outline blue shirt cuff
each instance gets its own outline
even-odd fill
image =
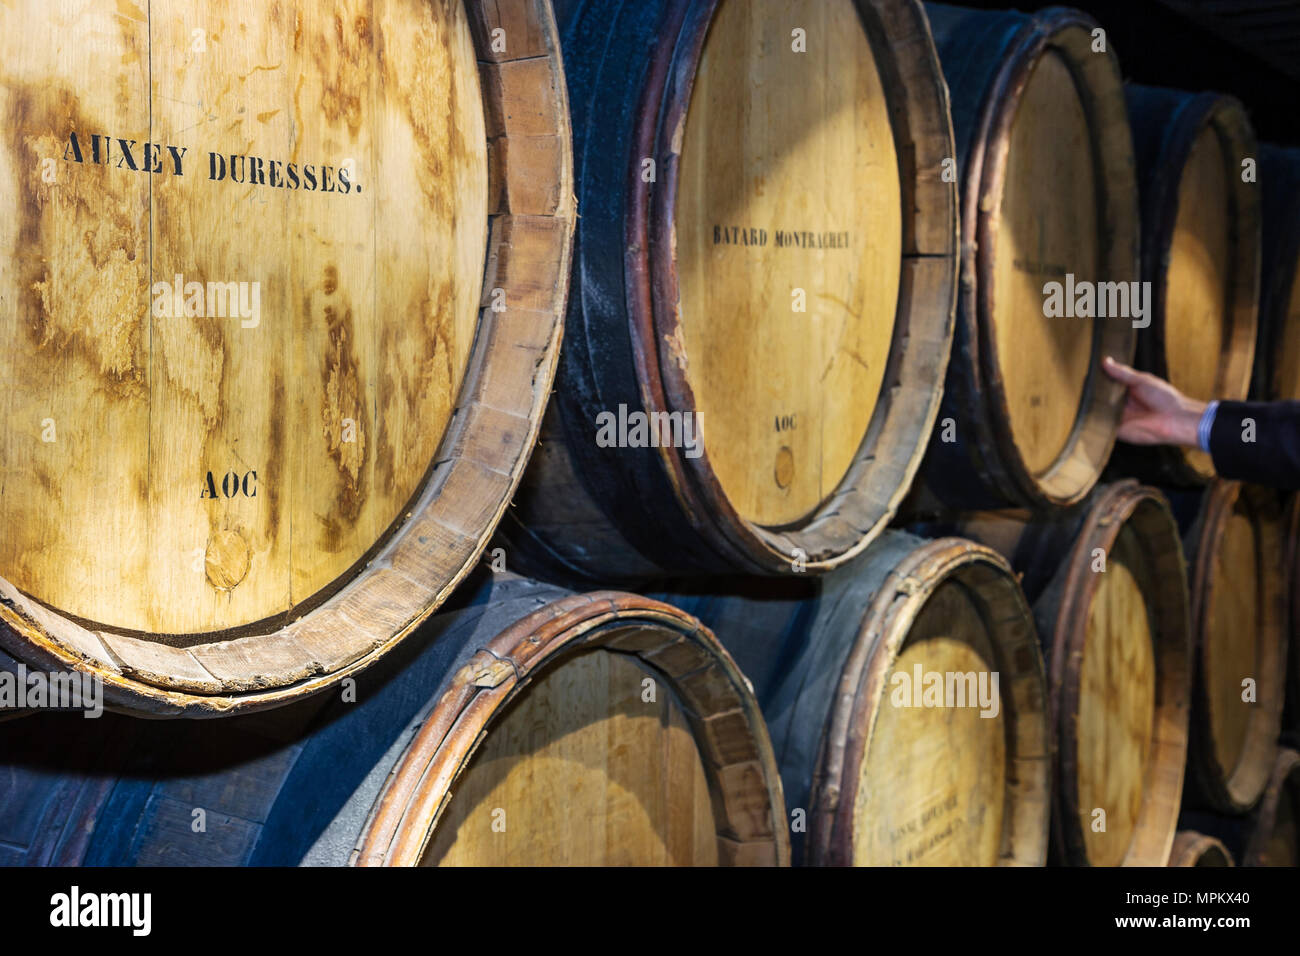
[[[1198,445],[1205,453],[1210,453],[1210,439],[1213,425],[1219,402],[1216,400],[1209,403],[1199,422],[1198,431]]]

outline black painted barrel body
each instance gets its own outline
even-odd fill
[[[355,682],[280,709],[218,721],[151,721],[48,713],[0,725],[0,864],[135,865],[784,865],[790,859],[778,771],[759,708],[742,674],[709,632],[681,610],[631,594],[610,591],[576,594],[508,574],[478,573],[448,609]]]
[[[0,863],[7,865],[142,866],[344,865],[395,757],[416,732],[438,686],[502,628],[564,593],[523,579],[489,580],[465,603],[433,618],[422,636],[358,678],[354,703],[335,690],[271,712],[237,716],[223,721],[147,721],[109,713],[95,720],[72,714],[40,714],[0,726]]]
[[[1258,169],[1259,186],[1262,190],[1262,258],[1259,333],[1256,349],[1252,397],[1258,400],[1300,400],[1300,317],[1300,285],[1296,281],[1300,265],[1300,149],[1260,144]]]

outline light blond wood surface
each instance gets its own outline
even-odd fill
[[[854,865],[996,865],[1004,842],[1004,807],[1006,800],[1006,705],[1002,700],[996,717],[981,717],[979,706],[949,707],[894,706],[895,674],[913,675],[918,664],[924,672],[975,674],[996,669],[993,646],[979,611],[961,583],[948,581],[939,586],[916,618],[890,676],[862,768],[857,801],[854,810]]]
[[[1222,371],[1231,331],[1231,281],[1236,262],[1230,235],[1233,228],[1230,185],[1236,164],[1229,167],[1214,126],[1206,126],[1195,140],[1180,181],[1177,217],[1171,242],[1167,275],[1164,342],[1170,382],[1182,391],[1200,400],[1228,397]],[[1190,449],[1185,456],[1190,466],[1207,478],[1215,472],[1208,454]]]
[[[1225,772],[1231,774],[1243,755],[1250,723],[1255,705],[1243,700],[1243,680],[1250,678],[1258,683],[1265,678],[1258,671],[1256,635],[1260,624],[1258,602],[1261,592],[1258,538],[1249,514],[1239,509],[1226,519],[1218,552],[1215,556],[1213,587],[1213,614],[1205,637],[1204,672],[1209,680],[1206,688],[1210,731],[1215,742],[1218,758]]]
[[[1076,282],[1128,278],[1097,276],[1099,257],[1097,202],[1092,134],[1068,66],[1058,52],[1048,50],[1033,67],[1012,123],[1000,199],[994,260],[993,331],[1005,388],[1010,431],[1030,473],[1046,474],[1066,449],[1077,419],[1090,365],[1095,318],[1044,317],[1044,285],[1049,282],[1066,283],[1066,274],[1073,274]]]
[[[1238,817],[1252,811],[1268,786],[1277,761],[1285,687],[1287,613],[1285,523],[1275,490],[1217,479],[1203,495],[1194,539],[1189,539],[1187,552],[1191,561],[1196,671],[1187,776],[1189,791],[1199,804]],[[1243,855],[1240,865],[1250,865]]]
[[[486,244],[488,174],[483,109],[468,19],[460,1],[350,0],[326,10],[308,5],[156,2],[15,3],[0,10],[0,102],[12,131],[1,154],[0,300],[8,304],[0,328],[0,576],[60,611],[113,628],[183,635],[236,627],[287,611],[344,575],[401,515],[428,472],[458,394],[476,326]],[[151,286],[179,274],[188,282],[257,283],[261,310],[255,328],[237,317],[155,316]],[[167,153],[155,174],[89,162],[95,134],[131,140],[185,148],[180,176]],[[304,184],[308,167],[336,192],[231,182],[232,153],[247,170],[253,157],[288,183],[290,162]],[[224,156],[226,179],[212,181],[210,152]],[[71,133],[77,133],[86,163],[69,161]],[[57,440],[41,441],[43,420],[53,419]],[[222,478],[234,472],[242,486],[229,497]]]
[[[1156,711],[1156,671],[1151,624],[1144,594],[1151,584],[1141,545],[1133,529],[1125,526],[1113,547],[1088,612],[1087,633],[1080,670],[1077,728],[1078,803],[1080,822],[1089,861],[1094,865],[1118,866],[1128,853],[1140,821],[1148,785],[1148,769]],[[1094,829],[1094,809],[1105,810],[1105,830]]]
[[[493,723],[489,735],[458,780],[422,865],[717,865],[717,832],[700,755],[679,704],[667,683],[626,656],[595,650],[563,662],[540,678]],[[644,679],[656,679],[656,702],[642,701]]]
[[[1220,371],[1223,349],[1227,343],[1230,271],[1234,265],[1230,240],[1231,216],[1228,169],[1215,127],[1207,125],[1195,140],[1180,180],[1177,216],[1171,244],[1167,281],[1165,348],[1169,369],[1169,381],[1188,395],[1203,400],[1219,397]]]
[[[899,294],[902,233],[899,163],[876,59],[852,0],[723,0],[709,31],[689,108],[683,143],[676,220],[682,340],[677,351],[699,411],[709,461],[725,493],[742,517],[761,525],[780,525],[802,519],[835,490],[851,464],[873,416],[891,344]],[[807,32],[808,53],[791,51],[791,30],[797,26]],[[806,295],[806,312],[793,311],[795,289]]]

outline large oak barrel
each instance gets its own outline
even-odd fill
[[[113,707],[153,713],[220,713],[292,699],[355,671],[389,650],[440,603],[475,562],[510,499],[534,441],[557,363],[574,215],[567,105],[554,22],[547,0],[344,2],[326,12],[306,2],[210,3],[193,10],[123,1],[80,4],[75,12],[31,1],[0,11],[1,101],[9,132],[0,151],[0,377],[7,400],[0,433],[0,647],[37,668],[75,668],[102,678]]]
[[[781,767],[796,863],[815,865],[1043,865],[1047,851],[1051,750],[1043,666],[1028,607],[1007,563],[988,548],[956,538],[929,540],[890,530],[854,562],[824,577],[788,590],[753,585],[724,592],[677,593],[670,598],[708,623],[750,678],[761,702]]]
[[[1197,400],[1246,399],[1250,390],[1259,312],[1261,205],[1257,171],[1242,163],[1257,163],[1256,139],[1243,105],[1232,97],[1130,85],[1126,91],[1138,164],[1142,207],[1142,280],[1150,283],[1150,325],[1138,333],[1137,363]],[[1117,463],[1142,477],[1176,485],[1202,484],[1215,475],[1209,455],[1199,450],[1166,447],[1150,449],[1120,446]]]
[[[887,524],[911,481],[933,422],[951,338],[955,277],[955,187],[941,176],[952,143],[946,95],[924,15],[915,0],[702,0],[576,0],[558,7],[572,112],[581,221],[554,416],[506,525],[508,548],[538,571],[611,580],[691,572],[785,573],[826,570],[857,553]]]
[[[1031,600],[1047,663],[1057,759],[1053,829],[1056,858],[1071,865],[1165,865],[1176,830],[1188,744],[1190,653],[1188,590],[1178,526],[1163,494],[1130,481],[1097,488],[1084,505],[1052,517],[1001,513],[968,516],[957,526],[962,533],[989,544],[1008,556]]]
[[[1290,749],[1280,749],[1259,805],[1251,819],[1252,827],[1241,857],[1244,866],[1300,867],[1300,753]]]
[[[1133,319],[1121,313],[1138,277],[1138,194],[1121,78],[1113,50],[1094,49],[1096,24],[1080,12],[1054,7],[1032,14],[978,11],[926,4],[952,99],[956,168],[961,190],[960,296],[953,348],[940,417],[922,473],[926,486],[950,505],[966,508],[1065,505],[1081,500],[1098,478],[1110,454],[1123,403],[1123,391],[1100,367],[1106,354],[1127,362],[1134,351]]]
[[[1300,268],[1300,149],[1261,144],[1258,171],[1263,197],[1262,235],[1263,239],[1259,335],[1255,354],[1254,397],[1263,400],[1300,400],[1300,283],[1295,281]]]
[[[666,605],[615,591],[576,595],[501,574],[430,620],[415,637],[358,679],[353,693],[322,695],[272,711],[218,721],[142,721],[111,714],[95,721],[64,714],[44,714],[0,726],[0,863],[92,865],[457,865],[774,864],[788,862],[788,837],[776,764],[757,704],[735,664],[696,619]]]
[[[1219,839],[1189,830],[1182,830],[1177,833],[1171,851],[1168,863],[1169,867],[1233,867],[1234,863],[1231,854]]]
[[[1184,814],[1188,823],[1205,832],[1219,838],[1242,866],[1300,867],[1300,753],[1285,747],[1277,751],[1257,806],[1247,817],[1228,817],[1201,812]]]
[[[1286,650],[1286,602],[1281,508],[1275,491],[1217,479],[1205,491],[1193,516],[1184,514],[1184,543],[1188,561],[1191,592],[1194,670],[1188,765],[1184,799],[1190,807],[1205,807],[1224,813],[1243,814],[1258,802],[1273,769],[1281,720]]]

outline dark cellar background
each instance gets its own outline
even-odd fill
[[[989,0],[945,0],[953,5],[990,10],[1013,8],[1028,12],[1052,5],[1070,6],[1087,12],[1106,29],[1108,42],[1119,58],[1125,81],[1194,91],[1211,90],[1233,94],[1245,104],[1260,141],[1300,146],[1300,3],[1295,0],[1070,0],[1059,4]]]

